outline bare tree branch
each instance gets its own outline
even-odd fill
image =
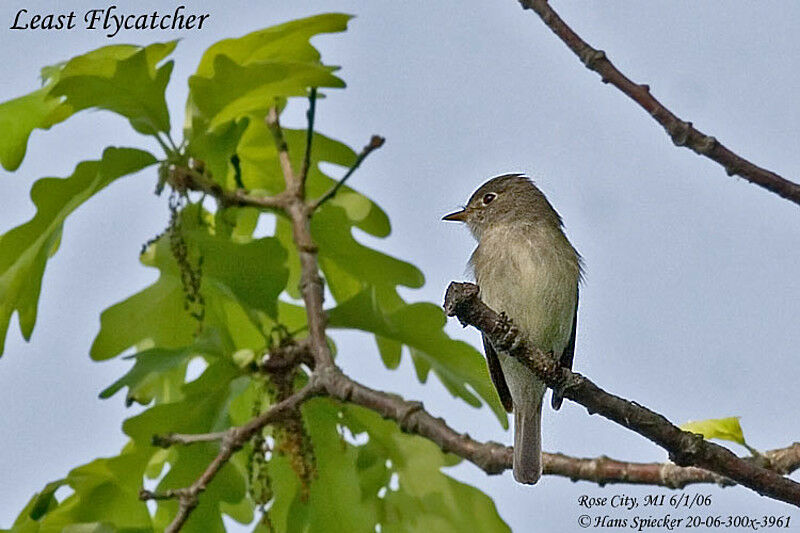
[[[800,184],[790,181],[771,171],[758,166],[745,159],[728,149],[715,138],[696,129],[691,122],[683,121],[652,96],[648,85],[634,83],[614,66],[603,51],[595,49],[588,44],[563,21],[546,0],[518,0],[523,8],[535,11],[544,22],[570,49],[583,63],[586,67],[598,73],[604,83],[610,83],[624,93],[652,116],[667,132],[676,146],[683,146],[722,165],[730,176],[737,175],[799,205],[800,205]]]
[[[522,337],[508,319],[492,310],[480,300],[478,287],[474,284],[453,282],[448,288],[445,300],[445,308],[448,315],[457,317],[464,324],[472,325],[483,332],[497,349],[509,353],[531,369],[547,386],[562,391],[563,396],[586,407],[590,414],[598,414],[640,434],[668,451],[673,462],[680,466],[697,466],[729,478],[761,494],[800,507],[800,484],[755,464],[741,459],[725,448],[705,440],[700,435],[680,430],[664,417],[638,404],[608,393],[583,376],[560,365],[555,357],[539,350]]]
[[[686,467],[678,466],[673,463],[642,463],[618,461],[604,456],[592,459],[571,457],[561,454],[543,454],[544,473],[568,477],[574,481],[584,480],[601,484],[618,483],[648,485],[679,489],[692,484],[714,483],[721,486],[733,486],[735,482],[714,472],[691,466]],[[746,461],[754,463],[783,475],[789,474],[800,468],[800,443],[795,443],[787,447],[764,452],[762,461],[752,457],[742,458]]]

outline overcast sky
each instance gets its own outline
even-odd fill
[[[728,177],[717,164],[675,146],[648,115],[584,67],[532,12],[523,12],[515,1],[267,1],[194,2],[188,10],[211,14],[200,32],[121,32],[112,40],[99,31],[25,32],[8,30],[19,3],[5,3],[0,10],[1,101],[36,89],[39,68],[111,42],[144,44],[181,37],[168,96],[176,136],[180,136],[186,83],[204,49],[216,41],[296,18],[333,10],[356,14],[347,33],[314,39],[326,63],[339,65],[349,87],[318,103],[318,129],[359,149],[375,132],[388,138],[349,182],[384,206],[395,228],[389,239],[364,241],[419,265],[428,279],[424,289],[403,292],[409,300],[440,302],[448,281],[465,278],[465,264],[475,244],[465,228],[439,221],[488,177],[516,170],[532,176],[564,218],[568,235],[585,260],[587,276],[581,294],[575,368],[611,392],[639,402],[677,421],[739,415],[749,443],[760,450],[781,447],[800,439],[797,383],[800,306],[798,207],[741,179]],[[7,527],[36,490],[96,457],[115,455],[126,440],[119,426],[135,409],[125,409],[123,394],[101,402],[96,395],[129,367],[129,361],[91,362],[87,352],[99,325],[99,311],[152,283],[157,273],[138,264],[140,245],[164,229],[168,216],[165,199],[153,196],[154,171],[118,182],[79,209],[66,223],[61,249],[47,265],[33,340],[25,344],[13,318],[0,368],[0,527]],[[553,2],[562,17],[636,82],[650,84],[653,94],[680,116],[744,156],[793,180],[800,178],[800,39],[797,35],[800,3],[668,1]],[[23,166],[14,174],[0,172],[0,233],[26,221],[35,213],[27,191],[36,177],[69,175],[78,160],[97,158],[106,144],[158,148],[109,112],[83,112],[47,132],[35,131]],[[451,474],[488,492],[514,531],[576,531],[579,495],[674,494],[666,489],[618,485],[604,488],[548,476],[533,488],[515,484],[510,473],[490,478],[466,462]],[[451,398],[435,379],[419,386],[407,358],[397,371],[385,370],[368,335],[336,333],[342,367],[359,379],[422,401],[433,413],[476,438],[512,442],[487,410],[477,411]],[[642,438],[567,401],[559,412],[545,411],[543,449],[588,457],[604,454],[624,460],[664,461],[667,453]],[[790,515],[800,522],[797,509],[757,496],[747,489],[698,486],[688,492],[712,493],[714,514]],[[119,2],[119,10],[143,13],[176,7],[155,1]],[[449,331],[479,347],[478,333],[449,324]],[[62,6],[77,13],[106,5],[74,0]],[[302,107],[290,108],[286,124],[302,126]],[[25,2],[31,12],[47,13],[51,2]]]

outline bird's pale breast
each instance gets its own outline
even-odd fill
[[[577,256],[560,229],[528,226],[520,229],[506,227],[494,228],[484,233],[471,261],[483,301],[497,312],[503,311],[537,348],[560,354],[568,344],[576,302],[579,271]],[[554,234],[538,235],[534,232],[550,232]]]

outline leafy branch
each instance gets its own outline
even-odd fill
[[[780,475],[787,469],[740,458],[724,448],[706,441],[699,435],[680,430],[663,417],[639,405],[608,394],[584,377],[558,366],[553,358],[526,344],[510,323],[480,302],[476,285],[452,283],[448,290],[445,302],[446,313],[480,329],[490,337],[495,346],[502,347],[533,369],[548,385],[564,391],[564,397],[582,404],[592,413],[597,413],[641,434],[668,450],[675,465],[625,463],[608,459],[581,459],[547,453],[544,462],[544,472],[602,483],[614,482],[643,483],[677,487],[699,482],[713,482],[723,485],[739,483],[767,496],[800,506],[800,485]],[[323,283],[319,274],[318,251],[310,232],[310,220],[322,201],[306,202],[302,173],[294,172],[276,106],[267,113],[266,121],[274,140],[287,189],[274,204],[291,219],[294,243],[301,261],[300,285],[309,326],[307,349],[311,357],[306,359],[312,371],[304,388],[243,426],[220,433],[194,437],[190,435],[155,437],[155,442],[189,444],[219,439],[221,443],[219,454],[191,486],[164,494],[140,493],[144,499],[170,497],[180,500],[179,511],[167,532],[179,531],[197,504],[197,496],[236,450],[241,448],[257,431],[277,420],[277,414],[296,409],[307,399],[321,395],[362,406],[398,423],[403,431],[420,435],[436,443],[443,451],[455,454],[474,463],[489,474],[497,474],[510,467],[511,449],[496,443],[480,443],[450,428],[443,420],[428,413],[422,404],[367,387],[346,375],[333,361],[326,337],[326,314],[323,307]],[[773,456],[793,455],[788,469],[800,467],[800,446],[796,445],[785,450],[773,451]],[[188,181],[186,187],[214,194],[224,201],[226,193],[220,189],[209,189],[202,184]],[[308,115],[308,129],[313,129],[313,97]],[[307,134],[305,161],[309,156],[312,134]],[[336,193],[344,177],[321,201]],[[351,175],[362,157],[345,176]]]
[[[171,523],[164,531],[168,533],[179,531],[199,503],[198,495],[204,491],[208,485],[232,456],[238,450],[266,425],[277,422],[286,418],[297,411],[301,403],[318,392],[318,387],[312,384],[305,387],[285,400],[275,404],[244,426],[237,427],[220,434],[203,435],[191,437],[187,436],[181,439],[185,444],[217,440],[221,441],[219,453],[195,482],[188,487],[177,489],[172,489],[163,493],[157,493],[142,489],[139,496],[143,500],[179,499],[179,510]],[[154,438],[155,443],[164,443],[167,439]]]
[[[443,419],[431,416],[420,402],[405,400],[399,396],[372,389],[354,380],[334,366],[324,373],[313,372],[310,384],[284,402],[277,404],[245,425],[222,432],[200,435],[167,435],[154,437],[154,444],[166,447],[177,444],[189,445],[201,442],[218,441],[222,442],[219,454],[198,480],[186,489],[173,490],[163,494],[141,491],[142,499],[178,498],[181,502],[179,514],[168,531],[177,531],[197,502],[197,496],[218,471],[222,463],[230,458],[231,452],[241,448],[257,430],[277,421],[287,412],[286,403],[290,401],[294,410],[303,402],[318,394],[371,409],[383,417],[396,421],[403,431],[426,437],[447,453],[452,453],[471,462],[491,476],[512,468],[512,448],[495,442],[480,442],[451,428]],[[639,484],[672,488],[682,488],[691,484],[712,483],[722,486],[736,485],[732,479],[709,470],[692,466],[679,466],[673,463],[643,463],[619,461],[607,457],[591,458],[577,458],[561,454],[543,453],[544,474],[568,477],[574,481],[583,480],[603,485],[613,483]],[[795,443],[785,448],[770,450],[755,458],[735,459],[750,464],[753,470],[765,469],[779,475],[787,475],[800,468],[800,443]],[[477,300],[466,304],[479,305],[479,312],[488,314],[487,322],[495,320],[490,310]],[[531,364],[532,358],[548,358],[538,352],[534,355],[525,354],[521,359]],[[452,296],[448,301],[462,313],[463,302]],[[588,382],[584,377],[570,374],[569,378]],[[504,342],[515,344],[507,335],[503,337]],[[521,343],[516,350],[528,351]],[[633,402],[634,409],[644,409]],[[689,434],[694,441],[698,435]]]
[[[312,89],[308,117],[308,130],[303,168],[300,174],[294,171],[279,119],[279,110],[277,106],[270,107],[265,120],[274,140],[286,186],[284,194],[277,200],[264,202],[271,208],[281,209],[291,220],[294,240],[300,259],[302,269],[300,287],[305,305],[309,337],[308,348],[312,355],[314,369],[308,385],[285,400],[275,405],[242,428],[236,428],[227,432],[223,438],[219,454],[199,478],[189,488],[174,490],[165,495],[158,495],[145,491],[140,494],[143,499],[161,499],[165,497],[178,497],[180,504],[179,511],[166,532],[179,531],[197,504],[197,496],[230,458],[235,451],[239,449],[259,430],[291,410],[297,410],[303,401],[322,392],[340,392],[332,396],[344,398],[348,396],[337,376],[342,373],[335,367],[325,332],[326,316],[323,307],[324,293],[317,260],[317,247],[311,235],[310,220],[318,204],[305,201],[305,185],[312,142],[316,89]],[[197,183],[183,179],[199,177],[194,173],[182,173],[181,184],[190,189],[203,191],[216,196],[225,201],[226,196],[220,187],[209,186],[203,179]],[[331,198],[343,182],[369,153],[363,155],[354,166],[329,194]],[[369,152],[383,144],[381,137],[373,135],[373,139],[381,139]],[[248,205],[261,204],[261,200],[253,199]],[[241,199],[251,199],[248,194],[237,197]]]

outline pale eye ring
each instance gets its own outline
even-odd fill
[[[497,195],[494,193],[488,193],[483,197],[482,201],[484,205],[488,205],[490,203],[495,199]]]

